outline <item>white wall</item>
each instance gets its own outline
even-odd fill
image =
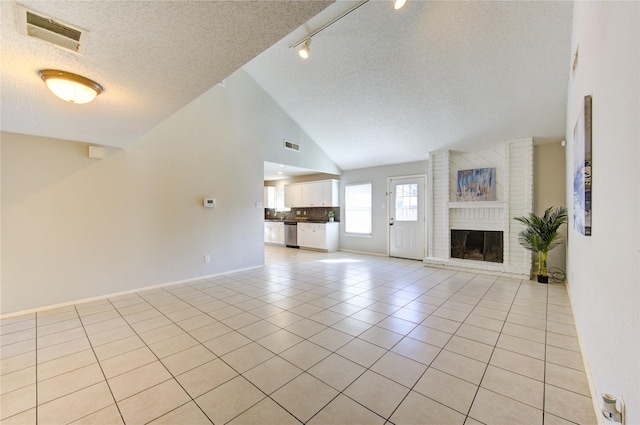
[[[540,216],[544,213],[545,209],[551,206],[567,206],[566,175],[566,148],[559,142],[534,145],[534,206],[533,211]],[[548,263],[549,268],[559,268],[566,271],[566,252],[567,246],[566,242],[567,226],[565,225],[561,227],[560,232],[565,242],[549,252]],[[537,255],[534,258],[537,264]]]
[[[226,79],[226,87],[214,87],[124,150],[108,149],[104,161],[87,158],[87,145],[74,142],[2,133],[2,255],[1,310],[3,314],[255,266],[263,264],[263,210],[254,204],[263,200],[263,145],[266,140],[281,140],[302,132],[287,115],[273,111],[280,108],[242,71]],[[217,209],[202,208],[202,197],[216,197]],[[211,254],[211,263],[204,263],[203,257]]]
[[[387,255],[388,251],[388,237],[387,186],[389,177],[413,175],[427,175],[428,161],[410,163],[343,171],[340,181],[340,205],[345,206],[344,192],[345,184],[372,183],[372,237],[349,236],[345,234],[344,221],[345,208],[341,208],[340,227],[340,249],[345,250]]]
[[[274,101],[269,97],[261,100],[257,99],[255,104],[250,107],[260,109],[260,114],[254,117],[256,124],[269,132],[260,138],[264,156],[264,161],[279,163],[334,175],[341,175],[341,170],[311,138],[279,107],[273,107]],[[299,145],[300,151],[294,151],[284,148],[284,138]],[[235,73],[243,73],[248,79],[252,78],[242,69]],[[272,133],[275,131],[280,137],[268,137],[268,133]]]
[[[593,157],[592,236],[583,236],[569,226],[568,265],[569,291],[573,306],[576,323],[586,357],[591,370],[596,394],[607,392],[624,398],[627,405],[627,424],[640,424],[640,212],[639,208],[640,120],[640,70],[639,51],[640,2],[575,2],[572,53],[579,47],[579,61],[576,75],[570,78],[567,114],[567,205],[572,204],[573,130],[585,95],[593,95],[592,122]]]

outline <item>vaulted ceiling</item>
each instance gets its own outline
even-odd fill
[[[290,46],[346,9],[349,4],[338,1],[243,67],[343,170],[427,159],[429,152],[441,149],[480,150],[503,142],[525,137],[535,137],[541,140],[561,140],[565,132],[566,101],[571,62],[571,43],[572,3],[547,1],[408,1],[402,10],[394,11],[390,1],[370,1],[312,38],[309,60],[301,60]]]
[[[394,12],[390,0],[372,0],[313,37],[310,58],[303,62],[289,46],[353,5],[354,1],[162,1],[20,1],[28,8],[89,31],[85,54],[78,55],[18,34],[16,27],[16,2],[1,1],[1,125],[5,131],[126,147],[169,116],[242,66],[343,170],[426,159],[429,152],[441,149],[476,150],[521,137],[562,139],[565,129],[565,110],[570,63],[572,2],[423,1],[409,0],[404,8]],[[79,107],[46,95],[36,72],[44,67],[70,70],[101,82],[107,89],[98,102]]]

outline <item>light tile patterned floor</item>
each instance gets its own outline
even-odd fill
[[[2,320],[1,349],[1,424],[286,424],[546,424],[596,424],[565,286],[425,268],[421,262],[339,252],[328,254],[267,246],[266,267]]]

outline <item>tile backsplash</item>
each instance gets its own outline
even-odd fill
[[[294,208],[290,211],[284,212],[269,208],[265,208],[264,216],[265,220],[278,220],[282,219],[286,220],[313,221],[329,221],[329,212],[333,211],[335,215],[334,221],[339,221],[340,217],[340,207],[311,207],[307,208]]]

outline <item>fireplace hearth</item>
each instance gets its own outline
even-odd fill
[[[503,231],[456,230],[451,229],[451,258],[499,263],[503,263]]]

